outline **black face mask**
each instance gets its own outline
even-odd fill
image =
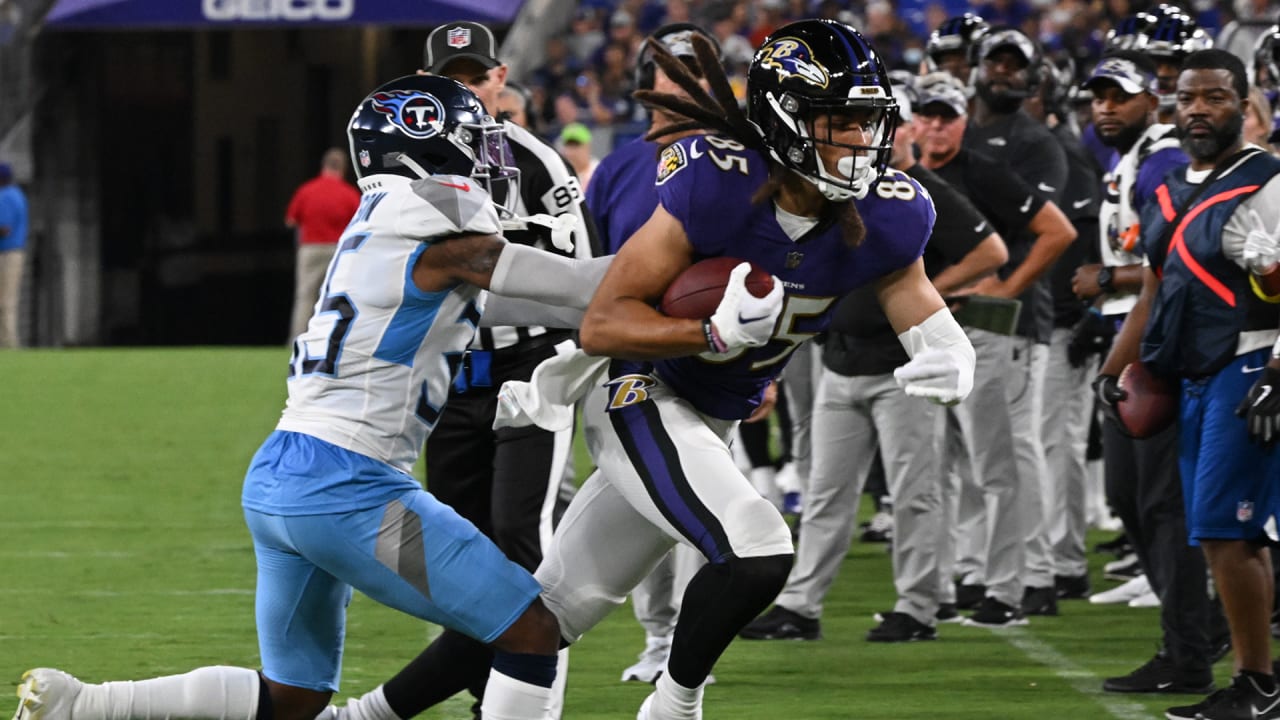
[[[1244,120],[1243,114],[1235,114],[1222,126],[1214,126],[1212,132],[1207,137],[1195,138],[1189,137],[1182,127],[1178,128],[1184,150],[1194,159],[1203,160],[1217,157],[1227,148],[1233,145],[1242,135]]]

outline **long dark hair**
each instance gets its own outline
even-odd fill
[[[691,38],[699,73],[708,82],[711,92],[705,91],[687,65],[672,55],[662,43],[653,43],[653,59],[669,78],[688,94],[689,98],[650,90],[636,90],[634,97],[647,107],[666,111],[682,116],[684,120],[649,132],[644,139],[659,142],[670,136],[695,130],[712,131],[737,141],[768,159],[771,154],[760,132],[739,106],[724,68],[713,45],[701,35],[693,34]],[[835,219],[840,223],[844,240],[850,247],[856,247],[865,239],[866,229],[853,201],[837,204],[827,203],[827,208],[835,208]],[[782,188],[790,184],[808,182],[771,159],[769,178],[753,195],[752,202],[757,203],[774,198]]]

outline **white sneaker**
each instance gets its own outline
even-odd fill
[[[1089,601],[1093,604],[1113,604],[1126,603],[1144,594],[1151,592],[1151,587],[1145,575],[1140,575],[1121,585],[1106,591],[1089,595]]]
[[[631,681],[649,683],[653,683],[664,670],[670,650],[670,637],[646,637],[646,648],[638,655],[639,661],[622,671],[621,682],[627,682]]]
[[[81,681],[62,671],[46,668],[37,668],[25,672],[16,691],[19,702],[13,720],[71,720],[73,703],[84,685]]]
[[[1134,608],[1152,608],[1161,606],[1161,602],[1158,596],[1153,591],[1149,591],[1127,602],[1129,607]]]
[[[656,692],[656,690],[645,698],[636,715],[636,720],[667,720],[651,714],[651,708]],[[697,712],[692,718],[680,718],[671,720],[702,720],[702,713],[700,705]]]

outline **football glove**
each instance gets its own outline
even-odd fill
[[[1104,414],[1108,418],[1124,433],[1128,434],[1126,427],[1120,418],[1116,404],[1122,400],[1128,397],[1128,393],[1119,386],[1119,379],[1117,375],[1101,374],[1094,379],[1092,386],[1096,398]]]
[[[1273,230],[1268,230],[1257,212],[1250,208],[1249,213],[1253,226],[1247,234],[1243,248],[1243,259],[1248,269],[1255,274],[1263,274],[1273,267],[1280,259],[1280,224]]]
[[[905,334],[904,344],[911,355],[910,361],[894,370],[894,377],[900,388],[909,396],[925,398],[942,405],[954,405],[964,399],[971,391],[973,386],[974,358],[972,346],[968,344],[928,346],[924,332],[919,325],[910,328]]]
[[[771,339],[778,316],[781,312],[784,298],[783,283],[775,275],[772,288],[764,297],[756,297],[745,287],[745,280],[751,269],[750,263],[742,262],[731,271],[722,299],[710,320],[708,343],[714,352],[723,353],[746,347],[756,347],[764,345]]]
[[[1260,443],[1265,447],[1273,446],[1280,437],[1280,370],[1267,365],[1261,370],[1261,375],[1235,410],[1237,416],[1245,419],[1251,441]]]

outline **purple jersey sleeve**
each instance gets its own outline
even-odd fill
[[[760,155],[733,141],[711,136],[696,136],[683,139],[665,148],[659,156],[655,181],[659,202],[665,210],[679,220],[698,257],[730,255],[730,243],[759,210],[758,205],[751,202],[756,190],[767,181],[768,165]]]

